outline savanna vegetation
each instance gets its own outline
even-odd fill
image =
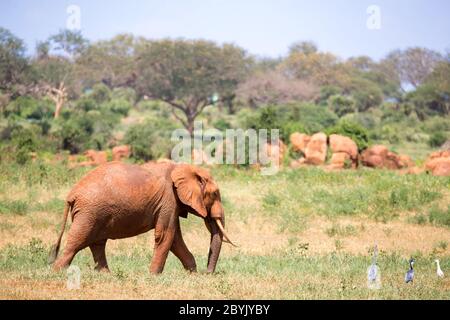
[[[407,154],[420,164],[431,151],[440,149],[450,137],[450,56],[423,48],[410,48],[389,53],[378,62],[366,56],[343,59],[319,49],[313,42],[299,42],[292,45],[288,54],[278,59],[255,57],[236,45],[199,40],[151,40],[126,34],[91,43],[79,33],[65,30],[38,43],[34,55],[28,55],[23,41],[7,30],[0,27],[0,275],[0,298],[38,299],[67,298],[129,298],[324,299],[448,299],[450,295],[450,278],[437,279],[433,260],[439,257],[443,271],[450,270],[450,178],[427,175],[401,175],[391,171],[365,169],[326,172],[318,168],[284,169],[274,176],[263,176],[248,166],[218,166],[210,169],[220,186],[227,217],[227,230],[240,247],[224,246],[215,276],[203,274],[209,238],[200,219],[193,217],[181,221],[186,241],[196,258],[201,272],[193,275],[185,272],[177,259],[170,255],[163,275],[153,276],[147,273],[153,246],[153,232],[133,238],[108,242],[107,253],[112,274],[95,273],[89,250],[82,251],[73,262],[82,270],[81,290],[66,290],[66,273],[53,273],[47,263],[47,254],[59,231],[66,193],[90,168],[68,168],[68,156],[91,149],[108,151],[115,146],[128,143],[132,150],[130,161],[139,163],[169,156],[172,146],[170,135],[175,128],[184,128],[194,135],[194,121],[201,120],[205,127],[223,131],[230,128],[279,129],[285,144],[292,132],[314,133],[320,131],[351,136],[362,150],[377,142],[387,145],[392,150]],[[382,278],[382,289],[374,291],[367,289],[366,271],[371,261],[371,249],[376,242],[380,250],[379,262]],[[411,255],[416,258],[416,282],[406,286],[403,279]],[[291,151],[287,157],[297,158]]]

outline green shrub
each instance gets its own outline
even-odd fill
[[[417,214],[413,216],[409,218],[408,217],[408,222],[416,224],[423,225],[427,223],[428,219],[426,215],[422,214]]]
[[[336,115],[325,107],[307,103],[300,104],[291,104],[275,106],[268,106],[260,108],[257,112],[246,111],[240,112],[241,124],[246,129],[250,128],[258,130],[263,129],[271,130],[272,129],[279,129],[281,138],[287,142],[290,134],[296,131],[308,133],[315,133],[321,131],[330,126],[335,125],[338,119]]]
[[[23,119],[27,119],[38,120],[45,118],[53,118],[54,107],[53,103],[47,99],[43,99],[39,100],[31,97],[25,96],[21,96],[14,100],[9,103],[6,107],[4,111],[5,117],[9,117],[13,115],[16,115]]]
[[[217,120],[213,123],[214,128],[215,128],[221,131],[226,131],[224,130],[229,129],[231,128],[231,124],[226,120],[221,118]]]
[[[320,88],[320,92],[319,97],[316,102],[320,105],[327,106],[328,104],[329,98],[332,96],[341,94],[342,90],[340,88],[333,86],[324,86]]]
[[[37,151],[39,147],[39,142],[38,137],[35,130],[30,129],[32,128],[17,128],[13,130],[11,137],[11,141],[15,148],[15,155],[17,163],[24,164],[30,160],[31,160],[31,152]]]
[[[111,99],[114,100],[124,100],[130,103],[130,104],[134,104],[136,100],[136,93],[134,89],[128,87],[122,88],[124,87],[120,87],[118,88],[114,88],[111,94]]]
[[[60,148],[64,150],[68,150],[72,153],[79,153],[87,149],[92,149],[103,150],[109,146],[109,142],[112,136],[113,127],[120,121],[120,116],[109,110],[101,109],[99,110],[92,110],[85,112],[80,110],[77,112],[73,112],[66,117],[58,119],[53,125],[52,130],[52,134],[59,140]]]
[[[170,153],[173,143],[171,140],[172,131],[177,128],[170,120],[161,119],[158,121],[147,121],[144,123],[131,126],[125,134],[124,143],[129,144],[131,148],[132,157],[138,160],[148,161],[153,159],[157,159],[161,157],[167,157]]]
[[[108,102],[111,98],[111,91],[108,86],[102,83],[101,83],[94,85],[91,92],[90,92],[88,96],[94,100],[97,104],[102,104],[100,103]]]
[[[434,132],[430,137],[428,141],[429,146],[433,148],[442,146],[447,140],[447,135],[442,132],[438,131],[439,132]]]
[[[123,99],[114,99],[110,101],[103,104],[102,104],[101,108],[106,111],[118,114],[122,116],[127,116],[129,112],[129,111],[132,107],[132,103],[127,100]]]
[[[348,121],[340,121],[337,125],[325,131],[328,135],[337,134],[349,137],[357,144],[359,151],[361,151],[367,148],[369,144],[369,135],[366,129],[358,124]]]
[[[280,204],[281,200],[279,197],[272,192],[270,192],[264,196],[262,200],[263,200],[263,205],[265,208],[269,208],[278,206]]]
[[[352,84],[351,93],[355,101],[355,106],[358,111],[365,111],[369,109],[374,107],[378,107],[382,102],[383,98],[383,94],[380,88],[373,82],[366,79],[353,79]]]
[[[341,117],[347,114],[355,112],[355,102],[353,98],[341,95],[334,95],[329,97],[328,101],[328,105],[332,111],[333,110],[339,117]]]
[[[304,126],[304,125],[298,122],[291,121],[287,121],[282,127],[281,137],[284,142],[287,143],[289,142],[289,138],[291,134],[297,132],[302,133],[306,133],[307,131]]]
[[[82,97],[76,101],[75,106],[76,109],[79,110],[86,112],[97,109],[98,104],[97,103],[92,97],[86,96],[84,96]]]

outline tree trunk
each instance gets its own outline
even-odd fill
[[[56,102],[55,112],[54,115],[54,119],[57,119],[60,115],[63,105],[63,101],[61,99],[57,99],[59,100]]]

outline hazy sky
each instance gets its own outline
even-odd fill
[[[378,60],[393,49],[411,46],[423,46],[443,52],[450,50],[450,0],[317,0],[313,1],[295,0],[183,0],[89,0],[0,0],[0,26],[7,28],[25,41],[29,49],[33,50],[37,40],[42,40],[66,27],[66,22],[69,16],[65,11],[69,5],[78,5],[81,10],[81,29],[84,36],[91,40],[111,38],[115,34],[126,32],[151,38],[172,37],[201,38],[223,42],[233,42],[247,49],[250,53],[275,57],[286,54],[289,45],[298,40],[312,40],[323,50],[332,52],[346,58],[352,56],[366,54]],[[381,30],[370,30],[367,26],[368,15],[367,8],[371,5],[376,5],[380,8],[381,18]]]

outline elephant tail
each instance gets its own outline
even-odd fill
[[[59,251],[62,238],[64,233],[68,215],[72,207],[72,203],[66,202],[64,210],[64,214],[62,228],[57,241],[52,247],[49,254],[48,259],[48,264],[53,264],[57,257]]]

